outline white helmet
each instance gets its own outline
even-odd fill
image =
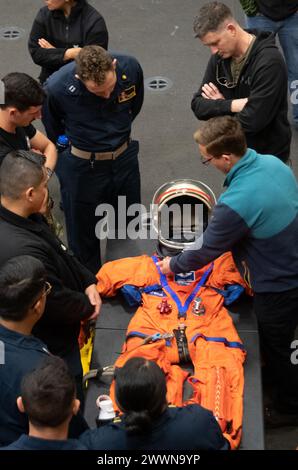
[[[152,225],[158,236],[158,253],[163,256],[172,255],[192,244],[202,233],[206,229],[211,212],[216,202],[216,198],[212,190],[205,184],[199,181],[188,179],[178,179],[164,184],[154,193],[151,209],[151,217]]]

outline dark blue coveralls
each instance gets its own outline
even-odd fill
[[[117,81],[111,96],[106,100],[88,91],[82,82],[75,76],[76,66],[73,62],[64,66],[50,77],[46,84],[48,98],[44,118],[46,130],[49,136],[54,142],[60,134],[67,134],[72,145],[60,154],[56,170],[61,186],[61,192],[66,222],[69,247],[81,261],[95,274],[100,266],[100,242],[95,233],[95,227],[100,218],[95,216],[95,209],[99,204],[106,203],[115,206],[118,196],[126,196],[126,206],[140,202],[140,177],[138,159],[139,145],[137,141],[130,141],[131,126],[134,119],[140,111],[143,103],[144,93],[143,73],[140,65],[134,57],[118,54],[112,54],[117,61],[116,67]],[[114,152],[127,141],[129,147],[115,159],[103,160],[96,160],[94,152]],[[71,146],[90,153],[90,158],[86,159],[73,155]]]

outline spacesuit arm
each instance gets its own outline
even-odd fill
[[[138,287],[142,287],[156,283],[158,279],[158,276],[156,268],[151,258],[146,255],[128,258],[125,258],[110,262],[104,264],[97,274],[97,281],[98,279],[97,289],[100,295],[110,297],[115,295],[118,290],[126,284],[130,284]]]

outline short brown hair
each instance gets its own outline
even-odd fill
[[[212,118],[205,122],[201,128],[194,133],[194,138],[197,143],[206,147],[206,151],[215,158],[219,158],[223,154],[231,153],[241,158],[245,153],[247,149],[247,145],[245,135],[240,123],[237,119],[231,116],[222,116],[218,117]]]
[[[92,45],[83,47],[76,58],[76,71],[78,75],[83,82],[89,80],[94,81],[97,85],[101,85],[105,82],[106,78],[106,73],[113,69],[113,59],[107,51],[103,48],[96,45]]]
[[[199,11],[199,14],[195,17],[193,26],[195,34],[195,37],[202,38],[208,33],[218,31],[222,25],[224,21],[228,19],[233,20],[233,16],[231,11],[228,6],[219,2],[216,1],[209,3],[202,6]]]

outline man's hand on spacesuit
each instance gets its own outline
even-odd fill
[[[94,306],[94,311],[92,315],[88,318],[88,320],[92,320],[96,319],[99,315],[101,306],[102,305],[102,301],[98,292],[95,284],[91,284],[90,286],[85,289],[85,293],[89,299],[90,303]]]
[[[162,273],[163,274],[168,274],[172,272],[170,267],[170,263],[171,257],[165,257],[164,259],[158,262],[157,263],[157,267],[158,265],[160,269]]]

